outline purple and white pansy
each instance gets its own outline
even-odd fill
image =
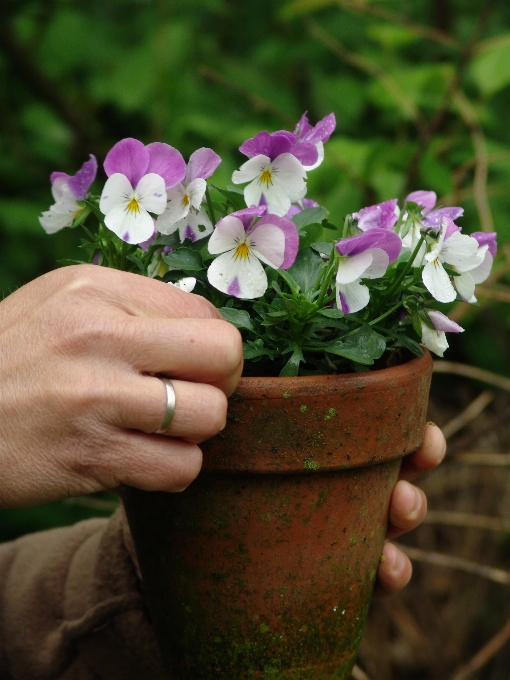
[[[428,310],[428,316],[434,327],[432,330],[425,322],[421,322],[422,335],[421,340],[423,345],[440,357],[443,357],[444,351],[449,347],[445,333],[448,332],[461,333],[465,330],[459,325],[440,312],[435,310]]]
[[[274,268],[287,269],[293,264],[298,251],[299,237],[295,225],[290,221],[277,215],[267,214],[265,206],[254,206],[226,216],[217,223],[208,243],[209,252],[214,255],[219,255],[208,268],[207,277],[211,285],[223,292],[236,298],[251,299],[261,297],[267,289],[268,283],[266,274],[261,263],[267,264]]]
[[[324,158],[324,143],[328,141],[336,126],[336,120],[333,113],[329,114],[314,126],[309,123],[306,111],[297,124],[294,133],[296,138],[292,152],[299,160],[301,151],[307,145],[314,145],[317,151],[317,158],[314,162],[310,162],[311,158],[303,158],[302,163],[306,170],[310,171],[317,168],[322,162]]]
[[[304,197],[306,193],[306,171],[301,161],[292,153],[293,141],[290,137],[291,133],[273,133],[261,132],[253,138],[244,143],[239,150],[250,158],[232,176],[232,183],[237,184],[248,183],[244,190],[245,201],[248,206],[257,205],[266,205],[269,213],[279,216],[284,216],[288,211],[292,203]],[[313,156],[316,160],[317,154],[314,145],[309,145],[312,149]]]
[[[356,221],[357,227],[362,231],[367,231],[371,229],[377,228],[389,230],[394,226],[397,221],[399,214],[398,204],[398,199],[394,199],[366,207],[352,214],[352,218]]]
[[[356,236],[344,239],[336,244],[336,248],[340,256],[336,279],[336,293],[337,307],[345,314],[355,313],[367,306],[370,299],[369,287],[361,283],[361,278],[374,279],[382,277],[385,273],[388,266],[397,259],[401,249],[401,239],[394,233],[388,230],[374,227],[368,231]]]
[[[72,176],[62,172],[53,172],[50,177],[52,192],[55,202],[52,206],[39,217],[39,222],[46,232],[51,234],[71,225],[83,209],[76,201],[85,199],[97,173],[97,160],[91,153],[89,160],[85,162],[77,173]]]
[[[463,278],[462,275],[476,270],[483,264],[488,244],[481,246],[475,238],[462,234],[460,229],[450,218],[442,218],[437,240],[432,245],[424,257],[425,264],[423,268],[422,279],[425,286],[434,298],[440,302],[451,302],[456,299],[457,293],[448,274],[444,268],[444,264],[448,265],[461,275],[454,277],[455,285],[464,299],[470,300],[474,292],[474,281],[473,276]],[[456,281],[460,278],[461,282]]]
[[[98,207],[105,216],[104,222],[107,227],[127,243],[136,244],[141,243],[150,238],[154,231],[153,219],[150,213],[160,215],[166,209],[167,201],[166,191],[183,180],[186,173],[186,164],[180,152],[167,144],[156,142],[146,146],[141,142],[132,138],[126,138],[117,143],[108,153],[104,162],[104,168],[108,179],[104,187]]]
[[[194,152],[189,160],[184,181],[167,190],[167,205],[163,213],[157,218],[156,227],[159,232],[167,235],[179,230],[181,242],[188,238],[194,241],[208,236],[213,231],[213,226],[206,212],[202,206],[207,186],[206,179],[210,177],[221,162],[221,158],[210,148],[201,148]]]

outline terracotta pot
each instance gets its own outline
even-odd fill
[[[243,378],[230,402],[228,426],[221,434],[203,444],[204,460],[202,473],[186,491],[180,494],[126,490],[125,505],[138,553],[147,599],[171,678],[201,680],[221,677],[231,680],[254,678],[323,680],[348,678],[356,657],[386,531],[389,500],[399,472],[401,457],[418,448],[423,436],[432,363],[428,353],[402,365],[369,373],[290,378]]]

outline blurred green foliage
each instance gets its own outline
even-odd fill
[[[0,256],[0,287],[4,294],[55,266],[59,259],[78,256],[79,235],[68,229],[50,237],[41,228],[36,217],[51,204],[49,174],[56,169],[73,174],[92,152],[101,163],[108,149],[122,137],[133,136],[146,142],[162,140],[178,148],[186,157],[200,146],[212,146],[224,159],[214,179],[227,183],[242,159],[236,147],[259,130],[292,129],[305,109],[313,123],[333,110],[338,120],[337,132],[327,146],[325,163],[310,175],[308,194],[331,210],[331,221],[341,221],[347,212],[421,188],[436,190],[442,205],[463,205],[466,215],[461,221],[465,232],[498,229],[500,246],[510,242],[510,4],[501,0],[263,0],[41,0],[4,0],[0,34],[0,232],[3,240]],[[482,288],[480,307],[467,312],[461,304],[452,313],[469,331],[455,339],[449,357],[508,374],[510,311],[509,249],[497,262],[496,277]],[[105,176],[97,177],[98,192]]]

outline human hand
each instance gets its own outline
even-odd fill
[[[399,479],[393,491],[390,503],[387,539],[395,538],[417,527],[424,519],[427,509],[427,500],[424,492],[409,482],[421,473],[434,468],[441,463],[446,452],[446,443],[442,432],[436,425],[429,423],[426,428],[423,444],[417,451],[405,457],[403,461]],[[383,551],[383,560],[379,565],[375,590],[375,595],[385,595],[392,594],[406,586],[412,576],[412,565],[407,555],[390,542],[386,542]]]
[[[217,310],[203,298],[149,278],[92,265],[82,265],[58,269],[20,288],[0,304],[0,480],[0,507],[19,507],[107,489],[126,484],[148,490],[178,491],[186,487],[199,473],[202,457],[198,443],[218,433],[226,423],[227,397],[233,392],[242,370],[242,343],[238,331],[223,319]],[[152,434],[162,425],[166,410],[166,393],[162,381],[150,373],[171,376],[176,395],[176,411],[166,435]]]

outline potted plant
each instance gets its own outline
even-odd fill
[[[400,210],[396,198],[349,215],[339,228],[328,221],[325,209],[305,198],[307,173],[319,164],[335,123],[332,113],[312,128],[304,114],[293,132],[259,133],[239,148],[249,158],[232,177],[234,185],[245,184],[244,190],[206,186],[221,159],[210,149],[198,149],[186,164],[178,151],[165,144],[123,139],[107,155],[104,166],[108,178],[100,197],[89,193],[97,165],[93,156],[74,177],[55,172],[51,177],[55,203],[39,220],[48,233],[98,217],[99,228],[94,232],[85,227],[88,262],[135,271],[207,297],[244,336],[245,373],[230,401],[228,425],[222,433],[203,444],[204,470],[182,495],[125,489],[124,500],[140,563],[145,591],[161,648],[173,678],[347,678],[354,663],[385,534],[389,501],[402,457],[421,445],[431,371],[431,358],[424,345],[441,356],[447,345],[444,333],[464,330],[433,307],[435,301],[474,300],[474,285],[488,277],[496,247],[494,234],[464,235],[454,221],[463,214],[461,208],[436,208],[434,192],[417,191],[407,196]]]

